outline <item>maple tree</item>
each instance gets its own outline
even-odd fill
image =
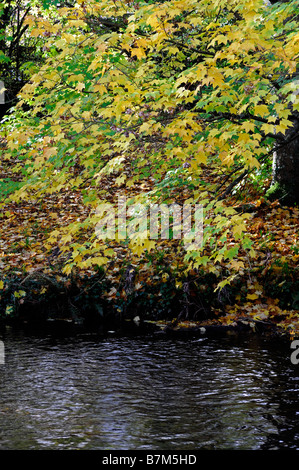
[[[129,204],[138,203],[149,206],[154,203],[199,203],[204,207],[203,248],[186,250],[180,244],[168,242],[168,249],[178,250],[178,258],[170,262],[184,271],[205,267],[212,273],[221,273],[225,264],[226,276],[219,284],[220,290],[250,267],[250,258],[256,257],[255,242],[250,235],[251,214],[234,206],[226,201],[248,175],[258,174],[274,152],[277,156],[275,179],[279,182],[291,148],[292,166],[283,185],[294,185],[293,198],[298,196],[298,123],[299,97],[297,93],[299,38],[296,0],[268,5],[262,0],[203,0],[175,0],[162,2],[132,1],[79,0],[75,5],[57,8],[54,15],[43,15],[39,8],[25,18],[32,37],[42,37],[46,56],[41,68],[33,71],[28,82],[22,89],[17,107],[1,131],[7,142],[4,160],[13,162],[12,174],[17,181],[3,200],[2,208],[9,204],[42,204],[45,199],[73,194],[78,214],[64,221],[58,206],[52,212],[53,219],[59,221],[45,241],[45,249],[57,246],[65,255],[64,273],[69,274],[75,269],[89,270],[95,267],[113,265],[116,255],[125,259],[128,251],[139,258],[165,248],[165,243],[135,234],[128,240],[100,240],[96,235],[96,227],[99,220],[97,209],[103,202],[117,205],[117,196],[126,195]]]

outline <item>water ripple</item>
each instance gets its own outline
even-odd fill
[[[191,450],[208,448],[225,449],[299,448],[299,437],[295,430],[298,406],[298,371],[291,367],[285,351],[279,352],[253,340],[240,341],[225,339],[193,341],[154,340],[147,338],[119,338],[99,339],[92,337],[54,338],[50,336],[38,337],[20,332],[12,332],[4,337],[6,352],[6,364],[0,368],[0,449],[118,449]]]

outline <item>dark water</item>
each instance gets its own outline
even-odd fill
[[[0,449],[27,450],[37,449],[174,450],[221,449],[299,449],[299,430],[297,426],[299,409],[299,365],[293,365],[290,360],[291,349],[263,342],[254,336],[240,338],[230,337],[214,339],[207,338],[180,340],[143,337],[120,338],[114,337],[98,338],[92,335],[77,335],[61,338],[49,334],[39,335],[8,330],[1,337],[5,345],[5,364],[0,366]]]

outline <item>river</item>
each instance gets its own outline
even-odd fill
[[[89,333],[58,335],[48,331],[41,333],[7,328],[1,336],[5,349],[5,362],[0,367],[0,450],[70,450],[75,449],[110,450],[153,450],[250,449],[299,449],[298,413],[299,409],[299,365],[292,364],[288,347],[268,342],[254,335],[178,339],[156,336],[116,336],[112,334],[104,337]]]

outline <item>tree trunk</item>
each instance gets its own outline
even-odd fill
[[[279,198],[283,204],[290,205],[299,204],[299,113],[295,113],[293,116],[293,127],[289,129],[284,137],[287,143],[279,148],[274,154],[273,163],[273,179],[271,192],[274,196]],[[277,142],[279,147],[281,144]]]
[[[272,185],[269,192],[271,196],[280,199],[283,204],[291,206],[295,204],[299,205],[299,112],[293,110],[292,114],[293,128],[288,129],[285,136],[278,136],[277,145],[278,149],[273,156],[273,164]],[[267,4],[283,3],[287,3],[291,0],[267,0]],[[299,83],[297,79],[298,88],[294,94],[298,96],[299,90]],[[298,16],[292,20],[298,20]],[[286,144],[282,145],[284,141]]]

